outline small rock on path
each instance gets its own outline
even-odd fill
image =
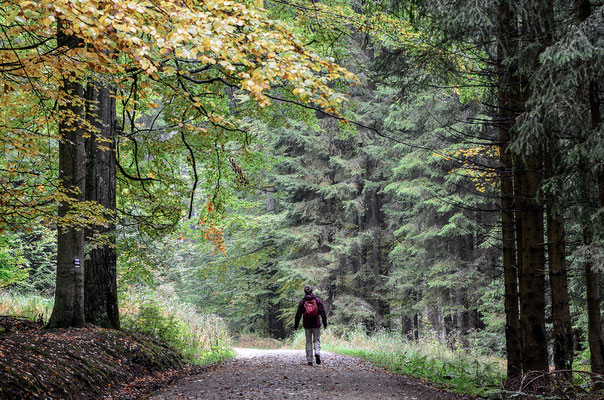
[[[323,352],[321,365],[307,366],[304,351],[298,350],[279,350],[235,349],[238,354],[236,358],[211,368],[198,375],[188,377],[156,393],[152,398],[156,400],[221,399],[342,399],[350,400],[381,399],[420,400],[448,400],[469,398],[430,387],[415,379],[387,372],[374,366],[369,362],[356,358]]]

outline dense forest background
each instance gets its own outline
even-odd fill
[[[111,135],[103,141],[86,138],[84,168],[92,176],[102,176],[103,157],[93,148],[110,142],[116,158],[113,213],[53,197],[58,187],[59,151],[65,139],[51,130],[68,132],[74,121],[45,122],[40,116],[55,112],[61,97],[49,95],[43,81],[33,91],[26,79],[29,65],[14,58],[0,64],[3,108],[0,169],[0,282],[2,293],[38,295],[47,299],[58,295],[57,259],[61,266],[60,230],[80,230],[88,250],[81,260],[95,260],[104,273],[87,278],[86,293],[114,289],[123,319],[134,302],[152,304],[168,298],[221,317],[234,334],[250,332],[283,340],[292,334],[295,310],[305,284],[312,284],[325,303],[332,331],[339,332],[361,329],[370,334],[388,331],[410,341],[435,336],[450,346],[469,347],[507,359],[508,377],[534,370],[591,368],[596,373],[604,372],[600,291],[604,259],[604,133],[601,117],[604,62],[604,9],[598,2],[480,0],[452,2],[436,0],[382,1],[337,0],[316,2],[267,0],[263,5],[269,18],[282,21],[311,56],[296,63],[314,63],[316,74],[295,77],[297,64],[269,73],[271,59],[281,64],[279,48],[254,56],[267,83],[262,94],[247,86],[248,64],[230,55],[230,61],[196,64],[183,52],[174,58],[173,76],[165,65],[119,46],[129,68],[83,71],[90,103],[105,90],[113,106]],[[22,30],[34,13],[18,1],[3,1],[1,11],[24,9],[11,20],[2,16],[1,52],[30,52]],[[55,207],[59,201],[78,212],[75,222]],[[115,283],[115,289],[94,288],[107,277]],[[117,50],[101,46],[104,63]],[[118,311],[113,309],[112,324],[119,326]],[[311,91],[303,82],[321,82]],[[98,182],[85,190],[95,194]],[[89,196],[86,200],[112,208]],[[34,92],[49,96],[39,101]],[[65,35],[79,36],[75,28]]]

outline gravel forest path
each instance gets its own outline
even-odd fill
[[[437,389],[429,386],[416,379],[387,372],[374,366],[370,363],[356,358],[323,352],[323,363],[319,365],[307,366],[303,350],[266,350],[237,348],[237,357],[224,363],[212,367],[198,375],[190,376],[154,394],[151,398],[155,400],[198,399],[336,399],[357,400],[364,399],[439,400],[467,399],[470,398]]]

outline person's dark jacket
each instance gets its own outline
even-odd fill
[[[309,321],[304,315],[303,322],[303,327],[307,329],[312,328],[320,328],[322,319],[324,328],[328,327],[327,326],[327,319],[324,306],[321,300],[312,293],[306,295],[299,303],[295,319],[294,329],[298,328],[300,319],[304,314],[305,309],[304,304],[305,301],[314,299],[317,303],[319,314],[316,319],[312,318]]]

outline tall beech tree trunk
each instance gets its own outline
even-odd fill
[[[59,121],[59,134],[61,138],[59,145],[59,181],[69,201],[60,201],[58,208],[58,215],[60,219],[64,218],[74,211],[73,202],[83,201],[85,197],[85,142],[83,129],[84,99],[84,89],[77,77],[67,71],[63,77],[61,90],[63,95],[58,105]],[[47,328],[77,327],[85,326],[84,300],[84,229],[78,225],[77,220],[68,226],[59,226],[57,240],[57,263],[55,301],[51,316]],[[81,42],[75,35],[65,35],[59,20],[57,38],[59,46],[65,46],[71,49],[81,46]]]
[[[518,273],[516,265],[514,206],[513,163],[512,156],[508,148],[512,139],[512,128],[516,114],[515,105],[518,101],[519,92],[513,65],[503,65],[506,61],[516,56],[517,48],[517,28],[515,15],[511,9],[509,2],[501,0],[497,9],[498,18],[498,73],[499,77],[498,100],[498,122],[500,162],[501,212],[504,281],[505,295],[504,301],[506,320],[505,330],[507,361],[507,375],[508,379],[520,376],[522,369],[521,362],[520,327],[518,297]]]
[[[115,100],[112,96],[113,92],[110,88],[99,83],[93,83],[88,85],[87,92],[88,106],[86,118],[95,130],[86,141],[87,164],[86,169],[86,199],[98,203],[108,211],[106,218],[113,221],[116,208],[116,166],[115,153],[116,109]],[[90,246],[85,264],[85,313],[87,322],[101,327],[119,329],[120,325],[117,297],[117,279],[116,264],[117,258],[115,246],[115,224],[111,223],[107,226],[95,226],[86,232],[89,239],[99,234],[104,235],[107,242],[99,246]]]

